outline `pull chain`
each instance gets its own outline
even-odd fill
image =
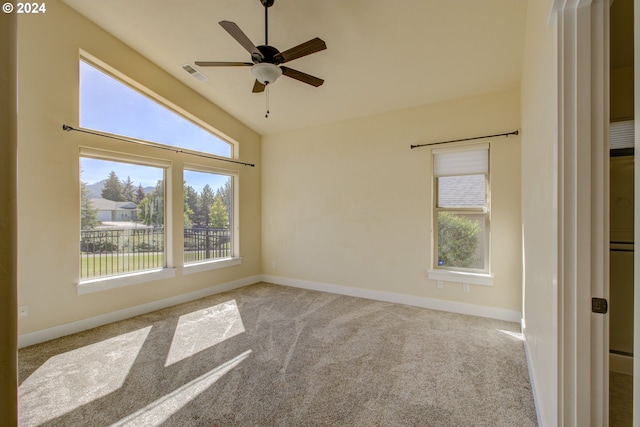
[[[269,110],[269,84],[266,84],[265,90],[266,94],[266,111],[265,118],[268,118],[270,113]]]

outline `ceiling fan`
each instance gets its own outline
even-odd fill
[[[234,22],[220,20],[219,24],[245,49],[251,54],[251,62],[227,62],[205,61],[194,61],[197,66],[206,67],[251,66],[251,72],[256,78],[252,92],[257,93],[263,92],[266,86],[272,84],[282,75],[286,76],[310,85],[317,87],[323,84],[324,80],[319,78],[285,66],[279,65],[301,57],[326,49],[326,43],[319,38],[315,38],[282,52],[268,44],[268,8],[272,6],[275,0],[259,0],[265,9],[265,45],[256,46]]]

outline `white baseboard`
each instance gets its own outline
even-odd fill
[[[18,348],[21,348],[82,331],[113,322],[123,320],[135,316],[187,302],[215,294],[235,289],[257,283],[261,281],[262,276],[256,275],[192,292],[124,309],[109,313],[37,331],[30,333],[19,335],[18,340]]]
[[[256,275],[193,292],[172,297],[65,324],[25,334],[19,335],[18,340],[18,349],[89,329],[106,324],[201,298],[222,292],[235,289],[262,281],[275,284],[369,299],[402,304],[437,310],[515,322],[521,321],[521,313],[510,310],[428,298],[344,286],[268,275]]]
[[[534,403],[538,424],[539,426],[543,426],[542,420],[540,414],[539,407],[539,403],[537,391],[536,386],[534,373],[532,369],[532,364],[531,364],[529,348],[528,342],[526,336],[526,330],[523,326],[522,334],[523,332],[524,344],[525,356],[528,369],[529,379],[531,386]],[[524,317],[521,322],[524,326]]]
[[[522,315],[520,312],[504,309],[422,297],[413,296],[380,291],[323,283],[277,276],[263,275],[262,281],[275,284],[344,295],[414,306],[436,310],[476,316],[514,322],[520,322]]]
[[[621,355],[613,353],[609,353],[609,370],[615,372],[629,375],[633,375],[633,357],[629,356]]]

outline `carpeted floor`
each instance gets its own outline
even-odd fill
[[[610,372],[609,393],[609,422],[610,427],[632,427],[633,423],[633,376],[615,372]]]
[[[266,426],[536,426],[536,416],[518,324],[262,283],[166,309],[22,349],[19,353],[20,426]]]

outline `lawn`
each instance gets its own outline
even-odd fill
[[[86,279],[127,273],[144,270],[155,269],[164,267],[164,253],[158,252],[129,253],[125,254],[114,252],[116,253],[81,253],[81,279]]]
[[[140,271],[162,268],[165,266],[164,257],[164,253],[159,252],[125,253],[111,252],[105,252],[101,253],[81,253],[80,257],[81,265],[81,279],[89,279],[107,276],[130,273]],[[205,251],[184,251],[184,263],[197,262],[229,257],[230,255],[230,247],[222,249],[210,250],[208,259]]]

